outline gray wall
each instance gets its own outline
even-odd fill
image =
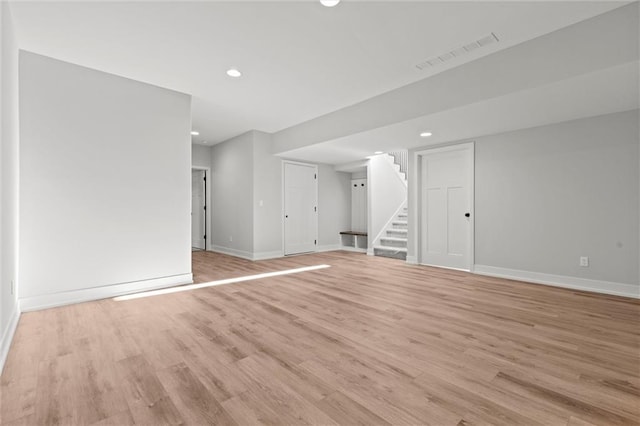
[[[639,286],[639,193],[639,141],[638,110],[636,110],[484,137],[475,138],[475,264]],[[579,266],[579,256],[590,256],[590,265],[587,269]],[[415,255],[415,241],[411,242],[410,255]],[[416,226],[413,219],[409,226]]]
[[[154,280],[166,280],[191,274],[190,247],[190,174],[191,157],[190,128],[190,96],[27,52],[20,52],[20,300],[96,288],[102,291],[108,286]]]
[[[282,160],[272,155],[272,144],[271,135],[263,132],[254,131],[254,151],[253,155],[254,173],[254,198],[253,202],[254,224],[254,255],[258,257],[269,257],[282,255]]]
[[[320,249],[335,249],[340,243],[340,239],[339,232],[351,229],[351,174],[344,172],[336,172],[332,166],[321,164],[318,167],[318,202],[319,206],[318,213],[318,244]]]
[[[638,284],[638,222],[638,111],[632,111],[476,139],[476,264],[631,284]],[[579,256],[590,256],[589,268],[579,267]]]
[[[191,147],[191,162],[192,166],[199,167],[204,167],[211,168],[212,154],[212,148],[207,146],[192,144]]]
[[[242,256],[250,256],[253,251],[253,132],[247,132],[237,137],[213,146],[212,153],[211,187],[212,209],[212,231],[214,248],[229,251]]]
[[[18,209],[18,51],[14,33],[13,22],[7,2],[0,2],[0,44],[1,48],[0,61],[0,135],[1,139],[0,154],[0,372],[1,372],[10,341],[10,321],[17,313],[17,291],[11,292],[11,281],[17,279]]]

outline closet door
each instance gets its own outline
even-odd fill
[[[316,250],[317,236],[317,166],[308,164],[284,162],[284,255],[312,252]]]

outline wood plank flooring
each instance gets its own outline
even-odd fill
[[[640,303],[635,300],[579,292],[412,265],[396,260],[345,252],[333,252],[266,261],[252,262],[213,253],[195,252],[192,263],[197,283],[319,264],[329,264],[331,268],[126,301],[104,300],[23,314],[0,382],[2,425],[82,424],[101,425],[219,424],[224,425],[390,425],[640,425]]]

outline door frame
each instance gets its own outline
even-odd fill
[[[282,239],[282,256],[292,256],[297,254],[286,254],[285,225],[285,196],[286,192],[285,171],[285,165],[288,164],[306,166],[314,168],[316,177],[315,182],[315,196],[317,209],[315,219],[315,230],[314,228],[316,244],[314,252],[318,252],[319,242],[319,236],[318,219],[320,211],[318,185],[319,179],[318,164],[308,163],[290,160],[282,160],[281,171],[281,188],[282,192],[281,201],[282,199],[281,208],[281,217]]]
[[[412,232],[410,234],[415,243],[416,263],[422,264],[422,193],[423,180],[422,157],[426,155],[433,154],[456,151],[469,151],[472,159],[470,166],[469,183],[469,202],[471,215],[468,239],[469,249],[469,272],[473,272],[475,261],[475,141],[468,142],[441,146],[443,145],[414,152],[412,158],[412,168],[415,172],[413,195],[413,202],[410,211],[414,218],[414,224]],[[458,269],[441,266],[437,266],[448,269]]]
[[[206,182],[205,189],[205,225],[206,229],[205,234],[205,246],[204,251],[209,251],[213,245],[211,243],[212,239],[211,216],[212,209],[211,198],[211,175],[209,167],[193,166],[191,168],[192,172],[195,171],[205,171]],[[191,201],[193,197],[190,189]],[[190,232],[192,232],[192,228],[191,226]]]

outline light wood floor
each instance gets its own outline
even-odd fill
[[[357,425],[408,424],[459,425],[484,424],[607,425],[640,423],[640,304],[636,301],[410,265],[400,261],[344,252],[333,252],[253,263],[213,253],[193,253],[195,278],[199,282],[325,263],[328,269],[128,301],[106,300],[23,314],[1,380],[2,424],[113,424],[271,424],[275,425],[332,424]]]

